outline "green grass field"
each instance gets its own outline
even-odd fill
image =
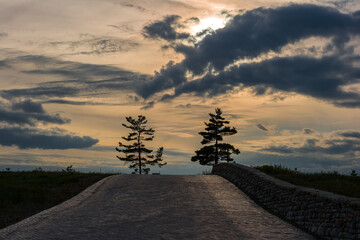
[[[269,175],[296,185],[328,191],[333,193],[350,197],[360,198],[360,177],[358,176],[342,175],[336,172],[307,173],[300,172],[281,166],[277,165],[273,166],[266,165],[262,166],[255,167],[255,168]]]
[[[0,172],[0,229],[17,222],[32,215],[56,205],[74,196],[91,185],[103,178],[111,175],[112,174],[89,173],[82,173],[71,171],[48,172],[36,170],[38,171],[26,172],[12,172],[8,171],[4,172]]]

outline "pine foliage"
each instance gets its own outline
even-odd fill
[[[218,143],[222,141],[224,136],[230,136],[236,134],[237,130],[233,127],[226,126],[230,123],[222,116],[222,110],[218,108],[215,110],[215,114],[209,113],[210,117],[209,122],[205,122],[205,131],[199,132],[199,133],[203,138],[201,144],[205,145],[208,144],[213,144],[211,145],[205,146],[199,150],[195,151],[196,155],[191,158],[191,161],[198,161],[202,165],[209,165],[218,164],[219,160],[223,162],[232,162],[231,154],[238,154],[241,152],[230,144],[226,143]]]
[[[160,147],[157,151],[156,155],[152,154],[153,150],[146,148],[144,143],[147,141],[152,141],[154,138],[154,132],[156,131],[151,128],[146,128],[147,120],[145,116],[139,115],[137,120],[131,117],[126,117],[126,119],[129,124],[121,124],[126,128],[130,129],[130,132],[127,137],[122,137],[122,139],[126,141],[127,145],[119,141],[119,147],[116,147],[116,151],[124,153],[125,157],[117,156],[118,159],[126,163],[130,163],[129,168],[134,169],[133,173],[137,173],[142,174],[143,171],[147,175],[151,169],[146,166],[149,165],[157,165],[161,167],[167,164],[163,160],[162,156],[163,152],[163,147]]]

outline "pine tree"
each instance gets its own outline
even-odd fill
[[[147,121],[145,116],[139,115],[137,120],[130,117],[126,117],[127,122],[129,122],[129,125],[123,124],[122,125],[127,128],[131,130],[131,131],[127,137],[122,137],[125,141],[129,142],[128,145],[119,142],[119,147],[116,147],[116,150],[125,154],[125,157],[116,156],[118,159],[126,163],[130,162],[129,169],[134,169],[133,173],[137,173],[142,174],[142,170],[147,175],[151,168],[147,168],[146,165],[157,165],[160,167],[166,165],[166,162],[162,162],[163,147],[160,147],[157,151],[156,155],[151,154],[152,150],[145,148],[144,141],[153,141],[155,129],[150,128],[146,128]]]
[[[210,117],[209,122],[205,122],[206,127],[204,132],[198,132],[203,138],[201,143],[202,145],[213,143],[213,145],[205,146],[199,150],[195,151],[196,155],[191,158],[191,161],[198,161],[202,165],[209,165],[218,164],[219,160],[229,162],[234,161],[230,156],[232,154],[238,154],[241,152],[230,144],[226,143],[218,143],[223,141],[223,137],[233,135],[237,133],[236,129],[234,127],[230,128],[228,125],[230,121],[226,121],[222,116],[222,112],[220,108],[215,109],[215,114],[209,113]]]
[[[220,144],[219,145],[219,154],[220,160],[225,161],[228,163],[233,162],[234,160],[234,159],[230,157],[232,153],[233,154],[240,154],[240,150],[235,148],[233,145],[226,143],[222,143]]]

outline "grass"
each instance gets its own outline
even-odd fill
[[[290,169],[280,165],[271,166],[267,165],[262,166],[255,167],[255,168],[269,175],[296,185],[328,191],[333,193],[350,197],[360,198],[360,177],[358,176],[342,175],[335,171],[333,172],[307,173],[305,173]]]
[[[47,172],[37,169],[31,172],[12,172],[10,171],[0,172],[0,229],[10,225],[39,212],[54,206],[76,195],[91,185],[103,178],[111,175],[112,174],[90,173],[83,173],[75,172],[71,168],[66,171],[51,172]]]
[[[202,173],[202,175],[212,175],[212,174],[211,170],[204,170]]]

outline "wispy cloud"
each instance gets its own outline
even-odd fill
[[[50,103],[57,104],[74,105],[80,106],[87,105],[92,105],[97,106],[95,105],[112,106],[126,105],[129,103],[109,103],[105,102],[87,101],[79,101],[60,99],[49,99],[51,100],[47,100],[40,102],[43,104]]]
[[[25,63],[31,63],[33,68],[21,70],[24,74],[49,76],[50,80],[53,76],[59,77],[64,80],[41,82],[30,88],[10,89],[0,91],[0,95],[5,98],[9,99],[22,97],[23,98],[31,98],[42,99],[70,97],[81,96],[105,95],[120,91],[124,92],[129,91],[133,91],[139,85],[146,81],[150,76],[107,65],[86,64],[70,61],[65,61],[54,58],[38,55],[27,55],[11,59],[7,59],[3,64],[16,67],[21,69],[21,65]]]
[[[311,134],[315,133],[315,130],[308,128],[304,128],[303,131],[304,134]]]
[[[120,2],[119,4],[125,7],[134,8],[142,12],[148,11],[146,9],[146,8],[143,7],[139,5],[132,2],[133,3],[129,2]]]
[[[257,128],[263,131],[269,131],[264,125],[259,123],[259,124],[256,125]]]
[[[155,102],[153,101],[151,101],[147,103],[140,109],[145,110],[155,107],[154,106]]]
[[[8,36],[8,34],[3,32],[0,32],[0,39]]]
[[[121,39],[113,37],[96,37],[90,35],[90,38],[82,39],[75,41],[52,41],[46,42],[41,45],[43,47],[54,47],[52,48],[64,47],[71,52],[72,55],[82,54],[83,55],[96,55],[117,53],[122,52],[126,52],[134,49],[140,46],[138,42],[131,40]],[[71,53],[65,53],[65,55],[69,55]]]
[[[287,154],[321,154],[336,155],[340,155],[347,158],[354,158],[360,151],[360,131],[348,131],[337,131],[333,132],[329,135],[325,135],[311,136],[305,139],[302,145],[289,143],[288,144],[282,143],[279,145],[272,145],[261,149],[261,151],[274,153]]]
[[[115,67],[108,65],[85,64],[80,62],[66,61],[55,58],[45,56],[41,55],[26,55],[14,59],[10,59],[6,62],[15,64],[20,62],[33,63],[35,69],[29,70],[23,70],[22,72],[30,74],[36,74],[57,75],[69,80],[75,79],[84,81],[93,79],[109,77],[123,77],[135,74],[134,73]]]

